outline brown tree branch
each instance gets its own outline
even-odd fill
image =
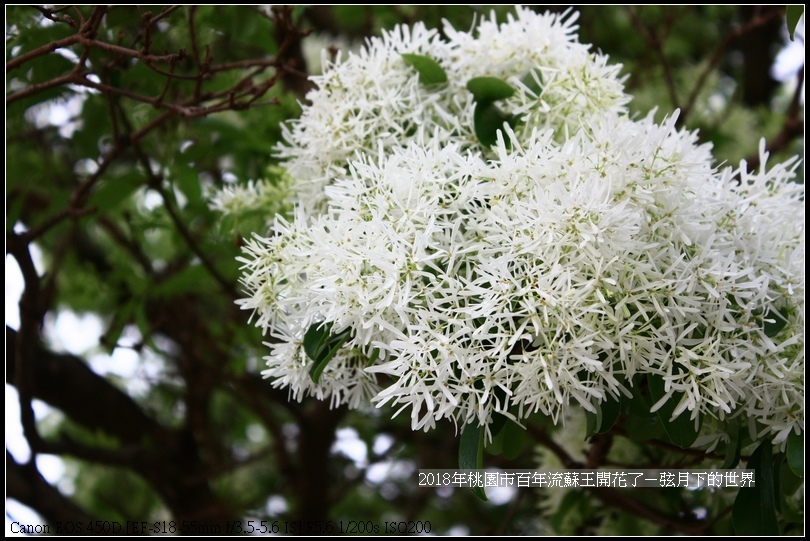
[[[165,433],[166,429],[149,417],[133,399],[104,378],[96,374],[79,358],[69,354],[54,353],[38,345],[34,349],[31,357],[25,359],[26,366],[34,369],[38,377],[32,382],[31,396],[41,400],[62,411],[73,420],[92,431],[99,430],[126,444],[140,443],[147,439],[155,440]],[[16,363],[10,362],[21,338],[16,330],[6,327],[6,365],[7,381],[14,382],[18,374]],[[101,403],[106,405],[101,410],[97,405]]]
[[[6,65],[6,71],[7,75],[11,71],[19,67],[23,64],[33,59],[50,53],[62,48],[65,48],[80,42],[81,38],[77,33],[62,39],[47,43],[28,52],[9,60]],[[7,97],[7,103],[10,103],[9,99]]]
[[[7,450],[6,453],[6,495],[34,509],[52,524],[59,522],[65,523],[88,522],[95,519],[88,513],[63,495],[43,478],[32,462],[26,465],[18,464]]]

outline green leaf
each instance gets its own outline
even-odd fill
[[[803,479],[795,475],[785,460],[781,465],[779,477],[780,481],[777,501],[780,514],[780,524],[785,526],[782,531],[783,536],[788,533],[790,523],[804,525],[803,498],[797,497],[797,493],[803,486]]]
[[[543,80],[541,70],[535,69],[529,72],[521,79],[521,83],[525,85],[534,95],[539,96],[542,90],[542,84]]]
[[[459,469],[464,470],[481,470],[483,466],[484,430],[484,426],[476,427],[470,424],[465,426],[461,434],[459,450]],[[487,500],[483,487],[472,487],[472,492],[483,501]]]
[[[491,434],[495,437],[503,433],[504,429],[509,421],[509,418],[499,413],[494,413],[492,422],[490,428]]]
[[[468,90],[473,94],[475,101],[479,104],[501,100],[511,97],[515,92],[514,88],[506,82],[501,79],[494,77],[477,77],[469,80],[466,85]]]
[[[795,32],[804,10],[804,5],[788,5],[786,11],[786,16],[787,26],[790,36],[791,41],[795,40],[794,39]]]
[[[699,432],[694,423],[686,412],[682,412],[677,418],[673,419],[673,413],[680,401],[681,395],[673,393],[662,407],[657,410],[656,413],[663,426],[665,432],[670,442],[682,448],[689,448],[696,440]],[[664,378],[656,375],[648,375],[648,384],[652,400],[654,404],[656,403],[666,395]]]
[[[609,397],[599,405],[601,415],[600,416],[599,424],[597,428],[597,432],[602,434],[608,432],[615,424],[622,410],[622,406],[621,402],[610,397]]]
[[[773,462],[771,442],[765,440],[754,452],[748,462],[748,468],[755,469],[755,487],[741,487],[735,500],[732,512],[732,517],[735,533],[739,535],[779,535],[774,499],[775,494],[774,489]]]
[[[314,383],[318,383],[321,375],[328,363],[337,353],[348,339],[350,335],[347,333],[341,333],[336,343],[332,347],[322,348],[319,355],[310,371],[310,375]],[[332,342],[328,340],[327,346]]]
[[[487,147],[491,147],[497,143],[497,134],[499,130],[503,130],[504,123],[510,123],[511,117],[502,112],[493,102],[477,103],[474,112],[474,116],[475,134],[481,144]]]
[[[526,429],[513,422],[509,421],[504,428],[503,451],[505,458],[512,460],[518,457],[524,450],[527,440]]]
[[[317,362],[321,348],[328,338],[332,327],[332,322],[326,323],[319,322],[311,325],[304,337],[303,344],[305,352],[310,359]]]
[[[409,53],[402,53],[401,56],[405,62],[415,68],[419,75],[420,81],[424,85],[433,84],[438,84],[447,82],[447,75],[444,69],[434,60],[428,56]]]
[[[645,378],[641,377],[642,378],[637,378],[629,388],[633,396],[625,402],[625,412],[639,416],[647,416],[651,415],[650,412],[651,404],[648,398],[641,389],[646,386]]]
[[[503,454],[503,445],[505,433],[504,426],[505,428],[505,423],[499,432],[495,432],[495,428],[491,427],[491,433],[493,434],[491,442],[485,443],[485,451],[489,454],[494,456],[498,456]]]
[[[331,335],[331,330],[333,326],[332,322],[326,323],[316,323],[311,325],[304,337],[303,343],[304,349],[307,355],[314,363],[310,370],[310,375],[314,383],[318,383],[320,377],[329,362],[335,356],[345,343],[351,337],[351,329],[348,328],[336,335]]]
[[[788,497],[794,495],[797,490],[803,485],[803,478],[795,474],[787,461],[785,461],[781,468],[780,491],[782,495]]]
[[[797,434],[792,430],[787,439],[787,445],[786,449],[787,463],[791,471],[797,476],[803,478],[804,474],[804,440],[802,436]]]
[[[663,424],[656,414],[637,415],[630,413],[625,419],[622,426],[632,440],[638,442],[647,441],[653,439],[663,439],[666,435],[662,426]]]

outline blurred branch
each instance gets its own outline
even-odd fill
[[[92,431],[100,430],[124,443],[136,444],[148,440],[155,440],[164,436],[167,430],[144,413],[135,401],[104,378],[95,373],[79,358],[69,354],[55,353],[37,345],[33,350],[32,355],[24,360],[27,367],[33,369],[37,376],[31,383],[31,396],[41,400],[62,411],[73,420]],[[20,333],[6,326],[6,365],[7,381],[14,382],[18,374],[17,364],[9,361],[14,358],[14,352],[21,340]],[[99,408],[97,404],[105,404],[104,408]]]
[[[716,69],[723,59],[726,52],[734,41],[782,16],[784,12],[782,9],[762,9],[769,6],[758,6],[753,16],[745,25],[730,30],[715,50],[693,87],[686,102],[682,108],[678,121],[678,125],[684,125],[687,118],[693,109],[700,93],[707,81],[710,74]]]
[[[235,299],[238,295],[233,283],[229,281],[221,274],[195,240],[178,214],[170,197],[162,185],[162,178],[153,172],[151,164],[139,144],[135,141],[134,146],[142,167],[147,175],[147,185],[161,196],[165,208],[178,232],[182,236],[190,250],[198,257],[203,265],[230,298]],[[123,111],[121,111],[122,118],[129,127],[129,123],[124,115]]]
[[[578,469],[584,467],[581,463],[577,461],[564,449],[554,441],[548,433],[545,428],[540,428],[528,422],[527,429],[532,437],[542,445],[550,450],[560,461],[567,469]]]
[[[32,400],[36,396],[35,387],[39,382],[38,366],[30,361],[39,342],[39,330],[50,299],[43,299],[40,277],[35,267],[28,242],[23,237],[12,232],[6,232],[6,249],[16,260],[20,268],[25,286],[19,302],[20,318],[20,332],[13,331],[13,339],[19,335],[19,340],[10,339],[8,326],[6,334],[6,379],[17,388],[24,436],[28,441],[32,451],[30,461],[34,464],[37,447],[41,447],[42,439],[37,429]]]
[[[154,272],[151,261],[143,251],[140,245],[133,238],[128,238],[118,225],[108,215],[99,217],[99,223],[104,230],[109,234],[109,236],[130,253],[148,275],[152,275]]]
[[[773,153],[787,149],[792,142],[798,138],[804,136],[804,122],[801,116],[802,108],[801,104],[804,88],[804,65],[797,74],[796,87],[790,103],[786,112],[782,128],[776,136],[766,143],[766,152]],[[749,157],[746,161],[748,171],[752,171],[760,167],[760,155],[758,153]]]
[[[307,71],[306,61],[303,56],[302,39],[310,32],[301,30],[292,20],[293,7],[289,6],[272,6],[272,11],[275,24],[275,38],[279,46],[278,56],[285,60],[277,65],[278,69],[282,72],[281,79],[285,88],[303,98],[313,86],[306,75]]]
[[[81,508],[64,496],[44,479],[37,469],[34,463],[23,465],[17,463],[7,450],[6,455],[6,496],[14,499],[34,509],[50,523],[65,522],[75,523],[79,521],[88,522],[95,519]]]
[[[706,535],[712,524],[708,522],[691,521],[684,517],[675,518],[648,507],[631,496],[628,492],[624,492],[620,489],[608,487],[589,487],[588,491],[607,506],[620,509],[634,516],[642,517],[660,526],[666,531],[672,531],[692,535]]]

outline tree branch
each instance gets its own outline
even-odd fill
[[[691,522],[684,518],[677,519],[659,512],[646,506],[621,489],[606,487],[589,487],[589,491],[606,506],[620,509],[634,516],[642,517],[660,526],[665,530],[679,532],[691,535],[706,535],[707,531],[711,524],[707,522]]]
[[[95,519],[81,508],[63,495],[43,478],[33,463],[22,465],[16,462],[7,450],[6,452],[6,495],[34,509],[50,523],[63,522],[87,522]]]
[[[126,444],[138,444],[144,441],[159,439],[167,430],[145,414],[135,401],[104,378],[92,372],[82,360],[70,354],[58,354],[37,346],[31,357],[25,359],[26,365],[33,367],[38,377],[32,382],[31,395],[61,410],[73,420],[91,430],[100,430]],[[6,326],[6,366],[7,380],[13,383],[17,375],[17,366],[7,361],[14,358],[13,353],[18,344],[19,336],[17,332]],[[99,408],[97,404],[104,404],[104,408]]]

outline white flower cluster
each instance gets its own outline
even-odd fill
[[[445,28],[446,41],[425,27],[401,28],[369,42],[366,50],[326,69],[301,116],[285,133],[286,143],[279,150],[295,183],[296,212],[289,221],[277,216],[270,234],[248,240],[242,260],[247,298],[239,302],[274,339],[264,375],[299,399],[307,394],[354,407],[370,402],[410,411],[413,429],[428,429],[443,417],[461,423],[489,424],[495,412],[517,419],[539,411],[556,419],[573,405],[593,411],[596,403],[621,394],[636,374],[663,376],[668,400],[680,400],[675,413],[719,419],[743,413],[761,434],[783,441],[791,430],[804,431],[804,186],[793,181],[795,161],[754,172],[713,169],[710,147],[696,144],[696,135],[676,130],[674,116],[658,126],[651,117],[635,122],[624,115],[625,94],[616,68],[575,40],[575,14],[540,15],[518,7],[516,16],[503,24],[485,20],[471,34]],[[465,86],[471,78],[498,77],[516,90],[498,105],[521,120],[512,127],[504,123],[496,145],[488,149],[475,138],[475,100]],[[307,332],[327,324],[333,337],[344,332],[345,341],[317,379],[304,344]],[[401,53],[424,55],[440,64],[448,82],[426,85]]]

